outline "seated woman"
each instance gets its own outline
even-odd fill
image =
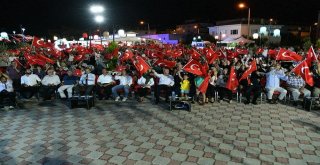
[[[138,85],[137,92],[139,96],[138,101],[141,102],[142,102],[144,98],[147,94],[148,90],[150,90],[151,86],[155,85],[154,84],[154,80],[150,75],[150,73],[147,73],[143,75],[138,79],[137,84],[138,82]]]

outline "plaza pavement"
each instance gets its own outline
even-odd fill
[[[82,108],[70,109],[59,101],[39,103],[35,101],[24,103],[22,108],[18,110],[0,112],[0,164],[14,165],[19,164],[43,164],[47,165],[68,164],[90,164],[94,165],[113,164],[134,164],[138,165],[151,164],[187,164],[203,164],[207,165],[218,164],[294,164],[299,165],[310,164],[320,164],[320,112],[309,112],[280,104],[276,105],[263,104],[254,106],[237,103],[216,103],[203,106],[195,105],[191,112],[178,110],[174,111],[168,111],[168,107],[162,104],[156,105],[149,101],[139,104],[131,100],[127,102],[98,101],[95,108],[88,110]]]

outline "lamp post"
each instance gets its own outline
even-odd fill
[[[197,34],[201,33],[199,32],[199,28],[198,25],[195,25],[194,28],[195,29],[197,30]]]
[[[148,37],[149,39],[150,31],[150,27],[149,23],[143,22],[145,21],[140,21],[141,26],[142,25],[147,24],[148,32]]]
[[[248,8],[248,23],[247,27],[248,25],[248,30],[247,39],[249,39],[250,33],[250,23],[251,15],[251,11],[250,7],[246,6],[246,4],[242,3],[241,3],[237,6],[241,9],[246,8]]]
[[[105,10],[103,6],[101,5],[94,5],[90,6],[90,9],[89,9],[92,14],[94,14],[94,20],[99,26],[99,35],[101,43],[102,45],[102,40],[101,31],[100,27],[101,29],[101,24],[103,23],[105,19],[102,14],[104,11]],[[90,47],[91,45],[91,40],[89,37],[90,43]]]

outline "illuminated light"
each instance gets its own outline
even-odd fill
[[[1,32],[0,35],[1,39],[2,38],[8,39],[9,38],[7,33],[5,32]]]
[[[253,35],[253,39],[258,39],[259,38],[259,34],[258,33],[254,33]]]
[[[58,38],[57,36],[53,36],[53,40],[55,41],[59,39]]]
[[[280,37],[280,29],[275,29],[273,33],[274,33],[274,37]]]
[[[260,32],[258,33],[262,34],[267,35],[267,27],[260,27]]]
[[[100,15],[96,15],[98,16],[94,16],[96,17],[94,18],[97,23],[102,23],[104,21],[104,17]]]
[[[99,36],[98,35],[94,35],[93,38],[95,40],[99,39]]]
[[[194,42],[196,39],[196,37],[193,37]]]
[[[201,36],[198,36],[198,39],[201,39]]]
[[[50,38],[47,42],[50,43],[51,43],[51,42]]]
[[[219,39],[219,35],[218,37],[217,35],[213,38],[218,39]]]
[[[240,8],[245,8],[247,6],[243,3],[241,3],[237,6]]]
[[[221,34],[222,38],[226,37],[226,34],[222,34],[222,36]]]
[[[196,29],[199,27],[196,25],[193,27]]]
[[[317,22],[313,24],[316,26],[319,24]]]
[[[40,38],[41,41],[44,41],[44,38]]]
[[[144,21],[140,21],[140,24],[143,25],[144,23]]]
[[[121,37],[126,37],[125,31],[123,29],[119,29],[121,30],[118,30],[118,35]]]
[[[104,12],[104,7],[100,5],[93,5],[90,7],[90,11],[93,13],[100,13]]]

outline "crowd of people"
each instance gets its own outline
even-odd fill
[[[261,93],[266,93],[267,103],[274,104],[290,96],[293,100],[293,105],[297,106],[301,97],[318,97],[320,93],[320,65],[316,54],[312,49],[314,57],[310,57],[310,50],[295,53],[301,54],[302,60],[279,60],[279,49],[276,56],[272,56],[263,49],[256,51],[243,47],[240,49],[248,51],[234,55],[230,57],[224,48],[211,46],[202,50],[194,48],[184,48],[186,47],[143,45],[145,46],[119,46],[116,53],[111,53],[118,59],[116,68],[111,70],[104,64],[111,58],[105,58],[101,50],[94,48],[85,48],[91,50],[80,59],[76,57],[80,55],[75,52],[63,52],[64,56],[45,63],[29,61],[33,54],[31,53],[26,56],[26,52],[22,51],[16,54],[10,54],[8,61],[11,64],[0,72],[0,98],[1,102],[7,101],[11,109],[15,107],[17,99],[29,99],[33,97],[45,100],[57,99],[57,95],[62,101],[76,96],[95,95],[101,100],[127,101],[129,97],[143,103],[147,96],[153,94],[157,105],[161,101],[160,97],[163,96],[165,102],[169,102],[170,96],[176,96],[180,99],[186,99],[203,105],[207,103],[226,101],[232,103],[234,93],[241,93],[245,98],[244,104],[252,104],[256,105]],[[42,48],[32,47],[41,52],[49,59],[55,58],[49,52]],[[304,62],[308,63],[298,72],[293,71]],[[290,54],[293,50],[288,49],[286,53]],[[311,75],[312,82],[309,80]]]

